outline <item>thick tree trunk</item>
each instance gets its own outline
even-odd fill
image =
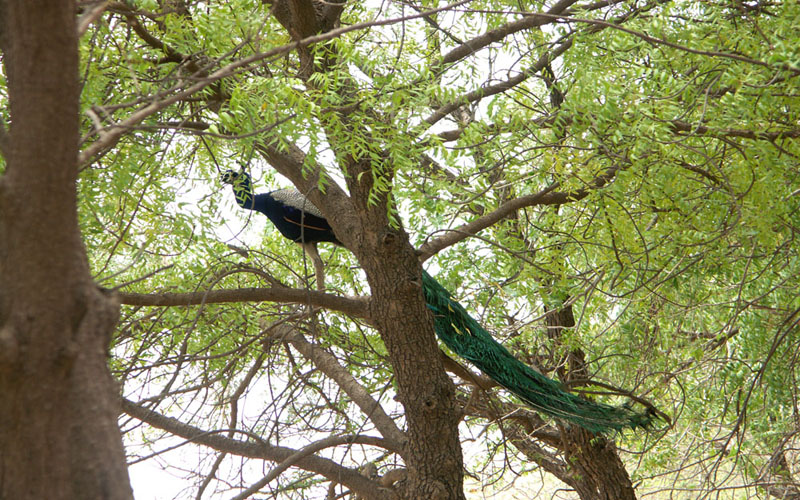
[[[370,316],[387,349],[394,373],[398,398],[404,408],[408,438],[402,454],[408,473],[406,479],[396,484],[398,493],[406,499],[463,500],[463,461],[458,431],[460,412],[455,401],[455,387],[445,372],[439,352],[431,315],[424,302],[419,261],[405,231],[391,226],[385,206],[391,202],[386,198],[376,203],[370,203],[371,175],[351,174],[347,179],[353,203],[351,211],[338,210],[332,213],[335,228],[353,227],[352,231],[341,231],[344,243],[357,257],[367,276],[371,291]],[[348,171],[371,173],[369,169],[379,167],[366,162],[349,164]]]
[[[76,179],[77,175],[79,95],[75,3],[62,0],[17,0],[0,3],[2,18],[2,48],[8,83],[12,125],[4,149],[6,172],[0,180],[0,402],[0,499],[78,498],[117,499],[132,498],[117,419],[118,410],[116,389],[106,364],[108,340],[118,316],[118,307],[95,287],[91,279],[77,221]]]
[[[398,398],[404,407],[408,436],[404,456],[408,470],[408,478],[399,491],[404,498],[440,500],[463,499],[463,462],[458,433],[458,412],[456,407],[454,386],[444,371],[430,317],[422,297],[418,260],[403,231],[389,230],[387,225],[382,234],[377,234],[377,251],[361,253],[360,259],[369,279],[372,297],[371,304],[371,315],[389,353],[397,383]]]

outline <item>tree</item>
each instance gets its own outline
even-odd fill
[[[131,462],[145,459],[188,441],[203,455],[182,457],[194,498],[225,492],[244,498],[262,492],[289,497],[463,498],[465,474],[501,484],[535,468],[552,475],[582,498],[627,498],[660,488],[689,488],[700,496],[726,487],[780,497],[797,494],[797,431],[798,257],[794,238],[798,224],[798,46],[792,22],[800,13],[794,2],[698,3],[666,2],[486,2],[361,4],[304,0],[143,1],[81,5],[81,143],[78,211],[93,277],[125,304],[112,349],[111,369],[122,385],[125,433]],[[490,380],[439,350],[420,290],[420,260],[493,334],[525,361],[588,398],[647,407],[662,419],[660,430],[596,437],[537,414],[493,387]],[[219,173],[240,166],[252,173],[258,187],[294,185],[324,212],[347,249],[321,248],[327,267],[325,283],[311,283],[312,264],[257,218],[235,210],[230,189],[220,189]]]
[[[76,189],[79,120],[78,57],[74,3],[43,1],[2,3],[2,47],[8,100],[5,111],[12,124],[2,136],[2,153],[5,160],[4,174],[0,180],[0,367],[0,498],[131,498],[120,433],[116,421],[119,410],[116,389],[106,364],[109,339],[119,316],[119,304],[98,290],[92,280],[78,225]]]

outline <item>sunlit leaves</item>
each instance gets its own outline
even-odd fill
[[[549,190],[574,195],[559,205],[530,205],[437,255],[425,266],[499,339],[552,370],[572,348],[586,352],[590,377],[645,397],[674,419],[676,428],[642,457],[634,476],[646,481],[681,462],[704,463],[717,454],[716,442],[737,426],[747,397],[746,440],[735,449],[767,455],[789,425],[797,385],[796,332],[770,351],[788,313],[798,307],[799,145],[797,2],[775,2],[755,10],[752,3],[624,2],[603,8],[598,2],[573,16],[598,22],[562,18],[540,29],[521,31],[444,66],[441,57],[468,40],[544,7],[541,2],[480,1],[422,19],[408,4],[356,2],[346,6],[340,26],[391,18],[397,21],[351,32],[308,48],[315,70],[304,73],[297,50],[268,59],[257,56],[293,40],[259,0],[188,3],[186,11],[157,12],[163,2],[141,1],[113,6],[81,40],[83,147],[138,109],[201,80],[225,65],[252,56],[252,64],[151,116],[83,170],[79,182],[81,224],[94,273],[101,286],[139,293],[180,292],[272,286],[271,279],[293,287],[309,287],[313,265],[258,215],[240,210],[218,178],[221,170],[247,168],[259,192],[288,185],[257,152],[260,145],[303,156],[303,173],[317,176],[320,189],[355,179],[371,185],[368,205],[386,210],[391,225],[404,227],[416,246],[487,214],[513,199]],[[117,336],[113,368],[131,391],[163,386],[177,372],[172,405],[214,401],[203,417],[210,428],[230,417],[228,399],[260,356],[265,364],[249,391],[275,387],[270,414],[248,413],[248,429],[266,436],[302,436],[306,425],[329,432],[353,432],[368,422],[333,383],[276,335],[273,325],[292,320],[321,348],[331,352],[370,392],[391,407],[392,375],[376,332],[346,317],[293,305],[264,303],[193,306],[185,309],[129,308]],[[368,295],[366,282],[350,252],[322,245],[329,293]],[[539,72],[500,93],[478,99],[479,91],[521,75],[568,37],[573,46],[553,62],[550,83]],[[573,302],[577,325],[555,340],[543,327],[542,313]],[[432,126],[425,120],[443,106],[460,104]],[[141,27],[169,48],[141,37]],[[674,484],[692,483],[677,471]],[[596,179],[613,172],[600,189]],[[563,95],[558,105],[552,85]]]

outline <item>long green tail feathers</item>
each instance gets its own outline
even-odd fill
[[[518,360],[504,347],[500,344],[470,316],[462,306],[451,298],[449,292],[423,270],[423,289],[426,302],[434,314],[436,334],[453,352],[471,363],[499,384],[536,410],[546,414],[580,426],[594,433],[604,434],[629,428],[648,427],[654,418],[651,412],[638,412],[625,406],[617,407],[584,399],[563,390],[559,383],[544,376]]]

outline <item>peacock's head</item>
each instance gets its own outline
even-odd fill
[[[229,184],[234,184],[239,176],[239,173],[232,170],[227,170],[221,175],[220,179],[222,183]]]
[[[220,179],[222,183],[234,185],[238,185],[249,177],[247,173],[242,171],[238,172],[232,170],[228,170],[221,174]]]

